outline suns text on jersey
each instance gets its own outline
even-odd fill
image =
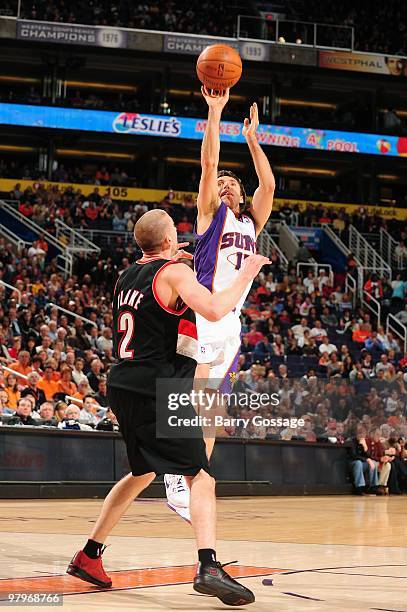
[[[221,243],[220,250],[234,246],[239,249],[249,252],[256,253],[256,243],[253,237],[249,235],[238,232],[228,232],[223,234]]]

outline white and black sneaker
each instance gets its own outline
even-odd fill
[[[164,474],[164,482],[166,490],[167,500],[167,504],[169,508],[178,514],[189,523],[191,523],[190,508],[189,510],[190,500],[190,489],[184,477],[180,475]]]

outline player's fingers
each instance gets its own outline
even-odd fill
[[[178,249],[182,249],[182,248],[187,246],[191,243],[187,242],[181,242],[183,243],[178,243],[177,245]]]
[[[244,120],[244,125],[245,127],[249,127],[249,120],[250,119],[246,118]]]
[[[179,258],[188,259],[192,260],[193,259],[193,255],[192,254],[187,252],[187,251],[182,250],[177,253],[177,254]]]

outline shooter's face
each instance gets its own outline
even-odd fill
[[[239,213],[239,204],[243,201],[241,193],[240,186],[236,179],[227,176],[223,176],[218,178],[217,185],[218,183],[218,194],[220,199],[235,213]]]

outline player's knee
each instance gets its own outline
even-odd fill
[[[205,470],[201,470],[199,474],[202,480],[208,488],[215,489],[216,482],[214,478],[207,472]]]

